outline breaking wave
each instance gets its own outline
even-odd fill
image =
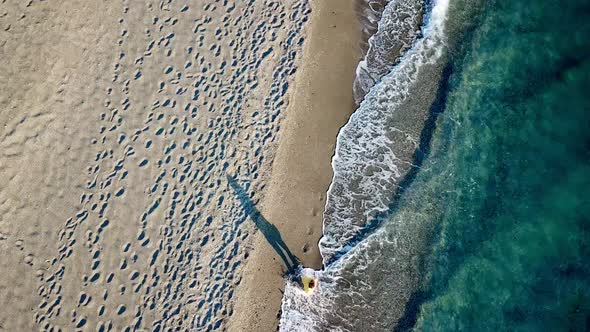
[[[368,92],[349,121],[340,131],[332,163],[334,176],[328,192],[324,216],[323,236],[319,245],[325,269],[316,272],[320,284],[312,295],[304,295],[296,283],[288,282],[285,288],[280,325],[281,331],[390,331],[404,316],[405,305],[415,293],[418,283],[417,262],[413,262],[413,250],[419,246],[421,235],[403,222],[403,215],[392,217],[389,213],[406,176],[419,167],[416,156],[420,154],[423,129],[429,120],[445,67],[447,50],[445,28],[448,0],[434,1],[430,7],[419,1],[390,1],[383,12],[376,34],[370,39],[367,54],[359,66],[355,90]],[[374,306],[373,303],[387,303],[391,306]]]

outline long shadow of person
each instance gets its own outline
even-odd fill
[[[237,182],[233,177],[227,175],[228,182],[237,194],[237,197],[247,215],[252,219],[255,225],[261,232],[268,242],[283,260],[287,268],[287,273],[293,273],[301,264],[299,260],[289,249],[283,240],[279,230],[271,223],[267,221],[257,209],[247,193]]]

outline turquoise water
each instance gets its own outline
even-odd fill
[[[431,331],[480,330],[565,331],[590,330],[590,101],[590,3],[581,1],[518,1],[490,1],[483,7],[476,26],[464,38],[464,43],[454,54],[444,113],[439,116],[430,155],[406,199],[430,200],[438,209],[430,212],[437,225],[423,270],[426,298],[416,305],[416,329]]]

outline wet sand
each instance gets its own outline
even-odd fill
[[[355,1],[349,0],[312,0],[311,22],[306,29],[303,56],[298,61],[298,69],[290,94],[287,114],[281,125],[279,143],[268,184],[261,207],[261,214],[277,227],[289,248],[301,261],[304,266],[321,269],[321,259],[317,245],[322,231],[322,215],[325,203],[325,196],[332,177],[331,161],[339,129],[344,125],[355,108],[352,93],[354,74],[360,55],[360,31],[354,9]],[[237,300],[230,323],[230,331],[272,331],[277,327],[282,296],[284,264],[259,232],[256,237],[239,286],[236,293]]]

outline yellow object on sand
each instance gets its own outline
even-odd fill
[[[317,279],[315,275],[315,271],[312,269],[308,268],[304,268],[301,272],[301,281],[303,285],[303,288],[304,292],[309,294],[313,292],[313,291],[317,286]]]

